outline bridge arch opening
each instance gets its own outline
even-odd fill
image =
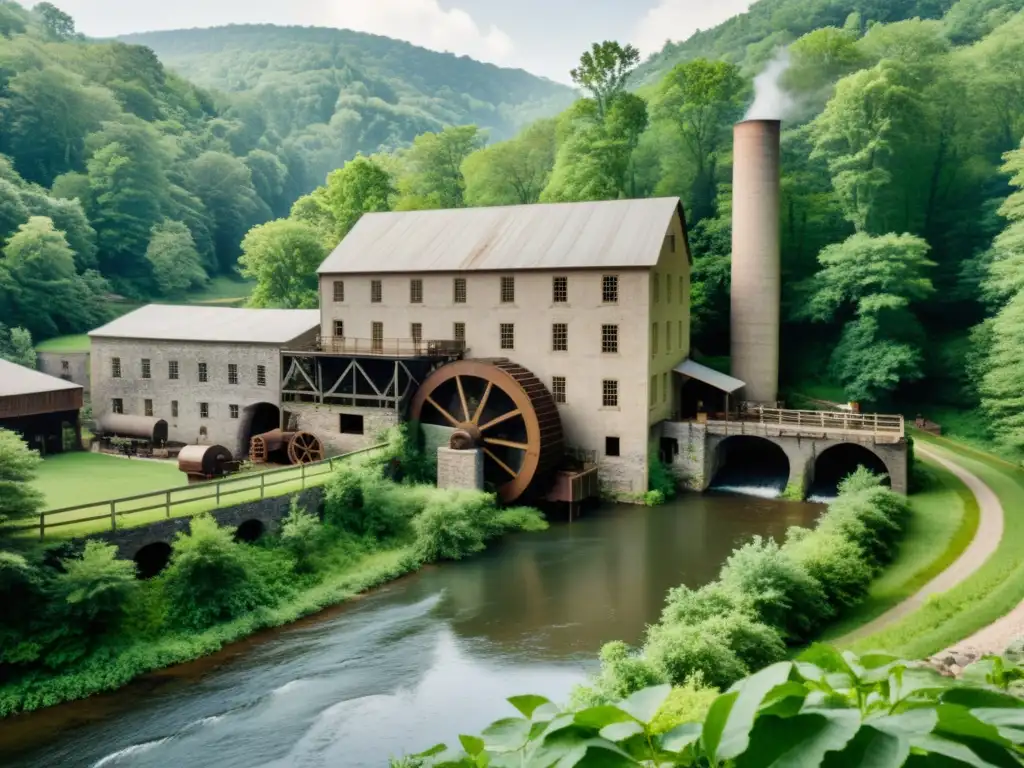
[[[862,445],[850,443],[844,443],[828,448],[815,459],[813,479],[810,491],[812,497],[832,498],[838,494],[838,486],[845,478],[862,466],[875,473],[886,477],[885,484],[890,486],[889,471],[883,459],[870,449]]]
[[[281,412],[279,406],[266,402],[261,402],[246,407],[243,411],[239,436],[243,454],[248,456],[250,443],[253,436],[265,433],[281,427]]]
[[[776,497],[784,490],[789,480],[790,470],[789,460],[783,448],[770,440],[755,436],[734,436],[726,439],[717,446],[714,459],[714,472],[711,486],[712,490],[770,497]]]
[[[251,519],[241,523],[236,530],[234,537],[235,541],[241,542],[252,543],[260,539],[263,535],[265,531],[265,526],[262,521],[255,519]]]
[[[137,568],[137,577],[142,580],[147,580],[153,578],[165,569],[169,562],[172,552],[170,544],[161,541],[151,543],[144,546],[137,551],[133,559]]]

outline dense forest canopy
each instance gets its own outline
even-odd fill
[[[168,67],[200,85],[224,93],[225,118],[237,122],[229,137],[237,153],[259,148],[274,152],[284,159],[303,194],[322,183],[327,173],[355,154],[406,147],[419,134],[441,130],[446,125],[477,124],[493,139],[508,139],[529,121],[559,112],[574,100],[572,89],[519,70],[505,69],[463,57],[435,52],[389,38],[341,29],[239,25],[220,28],[149,33],[128,36],[121,39],[150,47]]]

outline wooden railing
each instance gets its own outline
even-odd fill
[[[746,434],[748,427],[754,427],[757,432],[779,432],[833,435],[857,435],[896,442],[905,436],[904,417],[900,415],[862,414],[842,411],[812,411],[754,407],[724,421],[716,419],[709,420],[709,429],[730,434]]]
[[[411,357],[448,358],[457,357],[465,353],[466,345],[464,341],[448,340],[428,340],[408,338],[362,338],[329,336],[317,338],[309,351],[337,354],[368,355],[390,357]]]
[[[46,511],[39,514],[37,524],[10,526],[7,530],[19,531],[38,530],[40,538],[45,538],[48,529],[102,522],[109,522],[109,530],[118,530],[120,519],[126,516],[150,513],[151,520],[136,519],[138,525],[172,516],[172,508],[178,517],[198,514],[220,508],[228,503],[235,504],[282,495],[292,490],[298,491],[324,483],[339,462],[358,455],[370,453],[384,448],[387,444],[379,444],[370,447],[313,463],[260,472],[238,474],[226,478],[128,497]]]

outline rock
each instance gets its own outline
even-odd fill
[[[963,671],[963,669],[960,665],[954,664],[949,666],[948,670],[953,677],[960,677]]]

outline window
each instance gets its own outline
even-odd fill
[[[650,406],[652,407],[656,405],[657,401],[657,376],[652,376],[650,380]]]
[[[666,330],[665,343],[665,349],[667,355],[671,352],[671,325],[670,321],[666,321],[665,326]]]
[[[333,301],[339,303],[345,301],[345,288],[344,281],[333,281]]]
[[[112,413],[117,414],[124,414],[123,404],[123,400],[120,398],[115,398],[112,400],[111,409]]]
[[[678,332],[677,336],[679,349],[683,349],[683,321],[679,319],[678,324]]]
[[[666,279],[666,299],[667,303],[672,303],[672,279],[670,275]]]
[[[69,360],[61,360],[61,367],[63,373],[69,373],[70,369]]]
[[[230,363],[232,364],[228,364],[228,383],[235,385],[239,384],[238,368],[237,364]]]
[[[567,303],[568,301],[567,277],[563,276],[553,277],[553,303]]]
[[[500,326],[500,348],[504,350],[510,350],[514,349],[514,324],[510,323],[502,323]]]
[[[339,338],[344,338],[345,335],[344,330],[344,321],[340,320],[335,320],[333,323],[333,333],[334,337]]]
[[[113,357],[111,360],[111,374],[113,378],[121,378],[121,359],[118,357]]]
[[[554,401],[559,404],[563,404],[566,403],[566,377],[556,376],[552,380],[552,393]]]
[[[341,413],[339,419],[339,431],[343,434],[364,435],[364,416],[359,414],[349,414]]]
[[[653,291],[653,303],[659,303],[660,299],[660,280],[658,274],[654,274],[652,283]]]
[[[616,457],[620,456],[620,437],[605,437],[605,455],[609,457]]]
[[[503,276],[501,279],[501,284],[500,297],[501,303],[514,303],[515,299],[515,286],[514,277],[508,276]]]
[[[663,403],[667,401],[669,389],[669,380],[668,373],[662,373],[662,401]]]
[[[417,322],[418,323],[411,323],[410,330],[412,339],[414,343],[419,344],[422,340],[422,324]]]
[[[602,281],[602,303],[618,303],[618,275],[604,275]]]
[[[455,322],[453,328],[454,341],[465,343],[466,335],[466,324],[463,322]]]
[[[383,347],[383,322],[372,322],[371,327],[371,344],[373,351],[382,351]]]
[[[168,378],[171,380],[177,380],[179,377],[179,370],[177,361],[172,360],[168,362]]]
[[[174,400],[175,401],[171,401],[171,414],[172,418],[178,418],[178,401]]]
[[[239,419],[239,406],[236,404],[230,404],[229,407],[229,414],[231,419]]]
[[[651,350],[652,357],[657,353],[658,343],[658,331],[659,327],[657,323],[653,323],[652,326],[651,341],[652,345]]]
[[[564,323],[557,323],[552,325],[552,351],[568,351],[568,325]]]
[[[144,399],[144,415],[149,417],[153,417],[153,399]]]
[[[151,363],[150,359],[141,359],[141,375],[143,379],[151,379]]]
[[[382,281],[378,279],[376,280],[371,280],[371,303],[382,303]]]
[[[410,303],[415,304],[419,304],[423,303],[423,283],[422,279],[412,279],[410,282]]]
[[[614,354],[618,353],[618,325],[602,325],[602,352],[608,354]]]
[[[454,278],[453,285],[454,303],[467,303],[467,286],[465,278]]]
[[[257,386],[266,386],[266,365],[257,365]]]
[[[674,234],[669,234],[666,238],[668,250],[672,253],[676,253],[676,239]]]
[[[204,419],[209,418],[209,403],[205,402],[199,402],[200,418]]]
[[[602,385],[602,399],[603,407],[610,408],[614,408],[618,407],[618,380],[603,380]]]
[[[208,381],[208,371],[206,362],[198,363],[198,381],[204,383]]]
[[[208,433],[207,427],[205,426],[201,426],[199,432],[200,437],[203,438],[207,437]]]

